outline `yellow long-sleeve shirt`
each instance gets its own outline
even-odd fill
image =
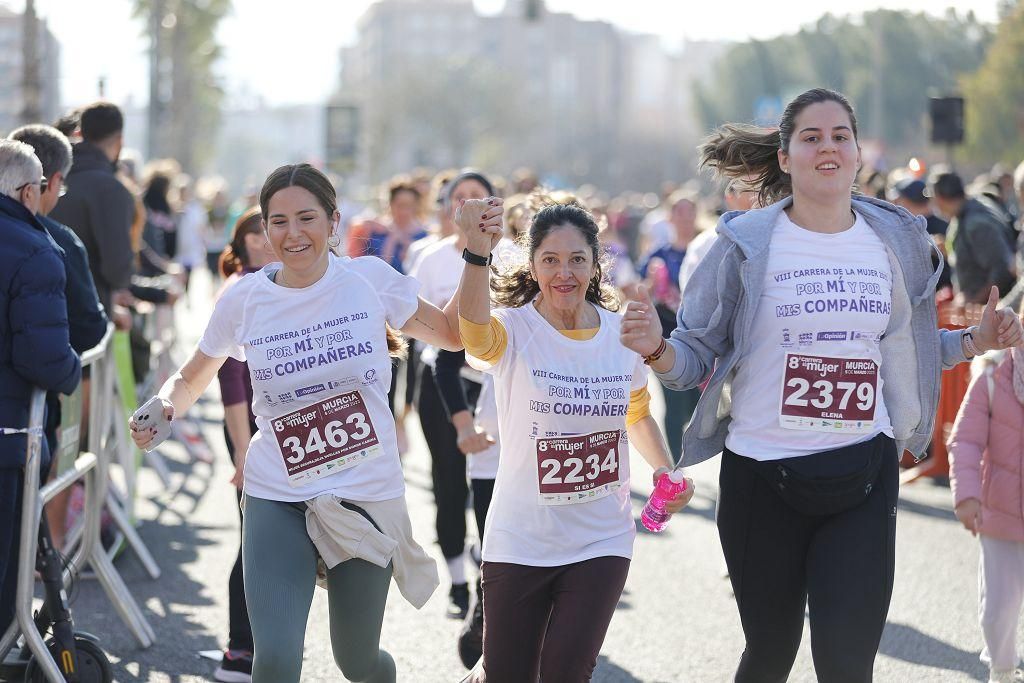
[[[459,321],[461,337],[467,353],[490,364],[498,363],[507,348],[507,332],[503,324],[492,315],[488,324],[475,323],[460,316]],[[626,418],[627,427],[650,415],[650,394],[646,385],[631,392]],[[599,328],[590,328],[577,330],[558,330],[561,334],[572,339],[582,341],[589,340],[595,336]]]

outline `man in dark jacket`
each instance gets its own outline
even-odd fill
[[[67,193],[57,204],[50,215],[53,219],[72,228],[85,245],[99,298],[106,310],[111,312],[113,293],[129,289],[134,259],[130,234],[135,208],[131,194],[115,176],[115,166],[122,147],[123,116],[118,106],[105,102],[98,102],[81,111],[81,132],[83,141],[74,146],[74,162],[66,178]]]
[[[63,263],[56,247],[35,215],[38,210],[43,184],[48,182],[31,147],[20,142],[4,140],[0,142],[0,632],[4,632],[12,620],[17,573],[23,473],[27,441],[24,430],[28,425],[29,404],[33,386],[70,394],[80,382],[81,370],[79,358],[69,344],[67,312],[64,294],[66,280]],[[50,452],[43,441],[43,470],[48,466]]]
[[[101,341],[107,329],[108,319],[99,300],[90,270],[85,247],[71,229],[47,217],[62,194],[64,180],[72,164],[72,150],[69,140],[56,128],[36,124],[22,127],[12,132],[9,138],[30,145],[41,162],[44,176],[48,178],[47,189],[41,194],[39,208],[36,216],[59,247],[65,264],[66,278],[65,294],[71,347],[80,355],[92,348]],[[66,489],[50,502],[46,508],[53,542],[58,549],[63,545],[67,507],[71,490]],[[45,434],[50,453],[57,455],[57,433],[62,417],[61,405],[57,391],[47,391]]]
[[[42,193],[37,217],[64,253],[67,279],[66,290],[70,343],[77,353],[81,354],[95,346],[102,338],[107,328],[108,318],[99,298],[89,266],[88,254],[83,243],[69,227],[48,216],[64,193],[64,183],[72,164],[72,150],[70,142],[59,130],[50,126],[36,124],[22,127],[12,132],[8,138],[29,144],[39,159],[48,182],[46,191]]]
[[[932,178],[927,189],[937,212],[951,220],[946,235],[946,249],[953,271],[953,282],[956,290],[966,303],[986,303],[991,285],[997,285],[1002,296],[1009,292],[1016,279],[1013,258],[1013,248],[1006,236],[1005,227],[1000,219],[976,199],[967,197],[960,177],[954,172],[942,172]]]

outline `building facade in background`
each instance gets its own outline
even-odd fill
[[[356,44],[342,50],[339,99],[359,108],[357,177],[369,183],[418,166],[440,168],[473,164],[502,174],[522,165],[535,168],[553,184],[578,185],[588,181],[608,190],[654,187],[665,178],[684,179],[693,175],[694,148],[700,135],[690,100],[690,83],[726,46],[716,43],[689,43],[681,53],[669,53],[657,37],[625,33],[607,22],[581,20],[569,14],[550,12],[534,0],[509,0],[501,13],[490,17],[477,13],[471,0],[381,0],[371,5],[360,19]]]
[[[23,39],[23,16],[0,6],[0,94],[0,134],[4,135],[26,122],[21,120],[21,114],[25,105],[24,90]],[[38,36],[37,42],[40,71],[40,108],[42,113],[41,122],[52,123],[60,115],[60,68],[60,45],[43,20],[37,20]]]

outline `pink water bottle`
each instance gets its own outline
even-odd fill
[[[659,532],[663,531],[671,515],[665,508],[665,503],[687,489],[685,477],[680,470],[673,470],[660,476],[650,497],[641,514],[642,523],[646,529],[652,532]]]

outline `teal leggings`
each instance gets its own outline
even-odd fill
[[[298,683],[300,679],[306,626],[315,585],[317,552],[305,529],[304,504],[284,503],[246,496],[242,546],[245,590],[254,640],[253,683]],[[335,661],[345,677],[353,682],[392,683],[396,680],[395,664],[390,655],[378,648],[386,599],[392,574],[392,565],[382,568],[360,559],[350,559],[329,570],[327,575],[331,641]]]

